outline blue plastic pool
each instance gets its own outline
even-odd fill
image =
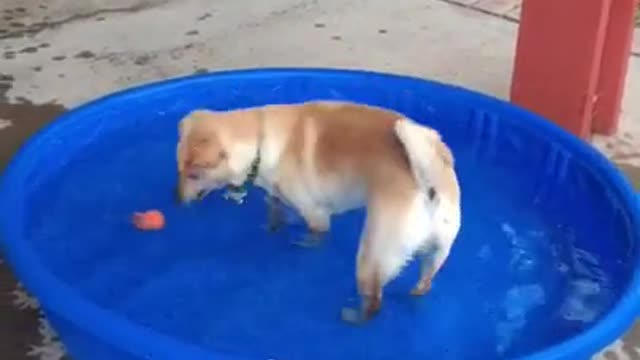
[[[71,111],[33,138],[16,157],[4,175],[0,195],[0,225],[4,250],[19,278],[39,300],[74,360],[181,359],[373,360],[382,359],[586,359],[620,335],[633,320],[639,306],[640,215],[638,201],[629,185],[605,158],[585,144],[537,116],[500,101],[467,90],[413,78],[365,72],[301,69],[278,69],[216,73],[153,84],[112,95]],[[386,289],[385,303],[379,316],[365,326],[355,327],[340,321],[340,308],[355,300],[354,257],[363,216],[361,210],[335,218],[328,243],[317,249],[301,249],[288,240],[302,230],[302,223],[292,214],[289,228],[276,236],[264,233],[265,206],[257,189],[241,207],[214,194],[191,207],[178,207],[174,200],[176,122],[193,108],[231,109],[271,103],[290,103],[313,99],[343,99],[391,108],[440,130],[456,156],[463,196],[463,227],[449,259],[427,296],[417,299],[407,295],[417,275],[415,263]],[[156,207],[165,212],[169,224],[163,232],[139,233],[128,224],[131,212]]]

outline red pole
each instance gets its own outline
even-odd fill
[[[611,135],[617,130],[624,90],[633,38],[633,33],[635,22],[634,18],[638,5],[638,0],[614,0],[611,4],[603,54],[600,75],[597,90],[597,99],[594,111],[593,124],[593,132]]]
[[[601,62],[611,0],[524,0],[522,10],[511,90],[511,101],[542,115],[578,136],[585,138],[591,136],[592,126],[592,116]]]

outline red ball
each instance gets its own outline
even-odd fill
[[[133,223],[138,229],[148,231],[155,230],[159,230],[165,227],[165,218],[162,212],[158,210],[149,210],[144,212],[138,212],[133,215]]]

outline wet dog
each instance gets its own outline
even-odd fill
[[[366,205],[367,215],[358,250],[356,276],[363,307],[355,313],[342,312],[346,320],[359,321],[368,319],[380,310],[384,285],[397,276],[407,262],[415,256],[422,257],[421,276],[411,293],[422,296],[430,289],[432,280],[447,258],[460,228],[460,192],[452,153],[436,131],[394,112],[379,108],[344,102],[308,102],[294,105],[275,105],[223,112],[196,110],[187,115],[179,124],[180,139],[177,148],[179,179],[178,191],[182,201],[188,202],[207,192],[229,185],[239,187],[250,182],[265,189],[270,196],[270,224],[273,229],[279,226],[278,212],[281,201],[297,209],[308,225],[309,233],[300,244],[305,245],[318,244],[329,229],[332,215]]]

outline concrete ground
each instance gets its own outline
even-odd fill
[[[224,0],[3,0],[0,4],[0,171],[24,139],[64,110],[103,94],[136,84],[164,78],[220,69],[272,66],[314,66],[370,69],[415,75],[461,85],[503,98],[507,97],[512,67],[518,16],[518,0],[248,0],[244,1]],[[38,315],[32,304],[24,300],[4,265],[0,264],[0,353],[5,359],[22,360],[31,346],[36,358],[54,360],[60,355],[47,346],[51,339],[42,337],[37,328]],[[640,179],[640,64],[640,58],[632,56],[622,123],[618,136],[597,139],[593,142],[626,172],[637,186]],[[640,359],[640,333],[639,329],[614,344],[601,358],[615,360]],[[13,307],[17,297],[24,310]]]

